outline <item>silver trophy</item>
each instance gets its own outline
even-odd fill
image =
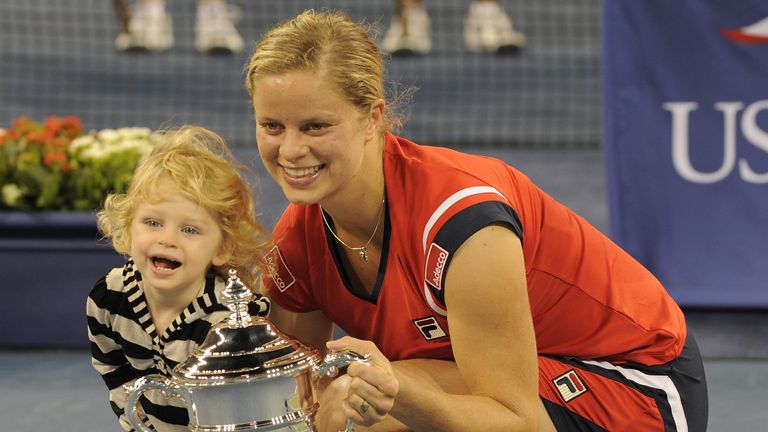
[[[317,351],[282,333],[267,319],[251,316],[247,310],[247,305],[253,298],[252,292],[241,283],[234,270],[230,270],[230,276],[221,301],[231,310],[230,316],[212,327],[204,341],[192,355],[173,369],[171,378],[156,374],[141,377],[130,387],[126,407],[126,415],[133,428],[142,432],[150,432],[139,416],[139,398],[147,390],[157,390],[167,397],[175,396],[183,400],[189,413],[191,431],[197,432],[246,431],[315,431],[314,417],[319,407],[315,385],[318,378],[336,376],[339,369],[353,362],[367,363],[370,355],[361,355],[351,351],[330,352],[323,360]],[[352,423],[348,420],[347,431],[352,431]]]

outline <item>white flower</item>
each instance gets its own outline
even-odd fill
[[[125,127],[116,129],[109,128],[95,131],[73,140],[69,148],[71,155],[78,160],[83,162],[115,157],[126,151],[138,151],[141,156],[149,154],[157,140],[157,133],[146,127]]]
[[[102,158],[109,154],[102,145],[93,145],[82,152],[79,157],[80,160],[94,160]]]
[[[123,139],[145,139],[149,138],[151,133],[152,133],[151,129],[144,127],[126,127],[118,129],[118,133],[122,136]]]
[[[23,194],[22,190],[14,183],[10,183],[3,185],[1,191],[2,199],[5,204],[11,207],[16,206],[19,199]]]
[[[103,143],[107,143],[115,141],[120,138],[119,133],[114,129],[108,128],[100,130],[97,134],[97,140]]]
[[[81,149],[91,147],[95,142],[93,135],[89,134],[90,135],[84,135],[80,137],[76,138],[70,143],[69,150],[69,154],[77,154]]]

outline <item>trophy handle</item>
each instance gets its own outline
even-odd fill
[[[328,352],[321,365],[315,366],[314,371],[318,375],[332,378],[338,375],[340,368],[347,366],[354,362],[368,364],[371,356],[370,352],[364,355],[350,350],[346,350],[342,351]],[[347,420],[346,426],[343,432],[354,432],[354,424],[351,420]]]
[[[180,388],[173,384],[169,378],[156,374],[139,377],[132,386],[128,387],[129,394],[126,403],[125,412],[127,419],[135,430],[142,432],[154,432],[145,425],[140,417],[137,409],[140,396],[145,392],[149,390],[160,390],[167,398],[174,395],[183,398]]]
[[[347,366],[353,362],[368,364],[371,356],[370,352],[363,355],[350,350],[344,350],[340,351],[329,352],[324,359],[322,363],[314,368],[314,372],[320,376],[333,378],[338,374],[340,368]]]

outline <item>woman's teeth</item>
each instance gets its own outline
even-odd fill
[[[303,168],[295,168],[283,167],[288,176],[295,178],[305,177],[313,175],[319,171],[321,167],[319,164],[318,166]]]

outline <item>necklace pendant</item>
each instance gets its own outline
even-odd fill
[[[362,260],[366,262],[368,262],[368,258],[367,251],[365,247],[361,247],[359,253],[361,261]]]

